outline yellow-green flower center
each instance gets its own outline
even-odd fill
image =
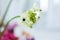
[[[36,21],[36,16],[35,18],[36,14],[32,11],[28,11],[28,13],[30,21],[32,21],[34,24]]]

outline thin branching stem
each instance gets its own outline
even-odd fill
[[[20,16],[16,16],[12,18],[6,23],[5,27],[4,25],[4,30],[0,36],[1,37],[4,33],[6,30],[8,26],[11,21],[17,18],[20,18]]]
[[[1,22],[0,27],[2,26],[6,16],[8,12],[10,6],[12,2],[12,0],[10,0],[10,1],[6,9],[6,11],[5,11]]]

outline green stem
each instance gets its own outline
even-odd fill
[[[7,13],[12,2],[12,0],[10,0],[10,1],[7,7],[2,19],[0,27],[1,27],[7,14]]]
[[[20,17],[21,16],[16,16],[12,18],[11,18],[4,27],[4,29],[3,33],[0,37],[2,36],[7,28],[9,23],[13,20]]]

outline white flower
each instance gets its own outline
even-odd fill
[[[39,18],[40,14],[39,16],[40,12],[40,8],[36,7],[35,7],[31,8],[31,9],[26,11],[20,15],[21,17],[21,19],[20,19],[22,23],[26,24],[27,25],[31,28],[32,28],[32,25],[36,23],[36,22],[40,17]]]

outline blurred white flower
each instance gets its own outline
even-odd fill
[[[26,11],[22,14],[19,16],[21,16],[20,21],[21,19],[21,22],[25,24],[31,28],[32,28],[33,24],[35,24],[40,17],[40,15],[39,15],[41,11],[42,10],[38,7],[36,6],[38,5],[34,5],[31,9]]]

